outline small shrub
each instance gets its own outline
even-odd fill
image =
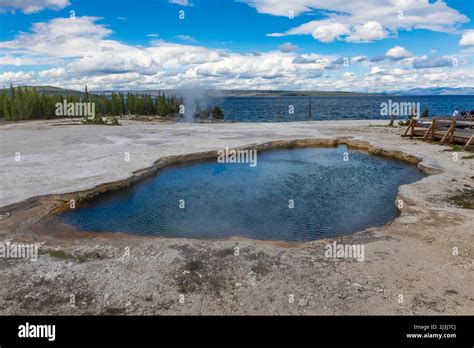
[[[224,118],[224,114],[222,110],[219,106],[215,106],[212,110],[211,115],[213,119],[222,119]]]
[[[422,113],[421,117],[429,117],[429,109],[427,108],[425,108]]]
[[[110,125],[120,125],[120,124],[117,117],[114,116],[111,121]]]
[[[87,117],[82,120],[82,123],[85,125],[103,125],[104,123],[102,117],[96,115],[93,119],[87,118]]]

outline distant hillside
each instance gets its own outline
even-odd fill
[[[416,96],[417,95],[435,95],[439,96],[444,95],[474,95],[474,87],[463,87],[459,88],[445,87],[439,87],[435,88],[415,88],[408,90],[392,92],[388,92],[385,94],[398,95],[406,95],[404,96],[412,95]]]
[[[327,96],[331,97],[338,96],[366,96],[389,95],[403,96],[432,95],[436,96],[449,95],[474,95],[474,87],[463,87],[459,88],[445,87],[437,87],[435,88],[416,88],[405,90],[376,93],[347,92],[343,91],[291,91],[269,90],[222,90],[200,89],[192,89],[134,90],[127,90],[117,91],[109,90],[97,91],[93,90],[88,93],[102,95],[110,95],[115,92],[129,93],[139,95],[147,95],[156,96],[163,93],[170,95],[193,95],[207,97],[270,97],[293,96],[318,96],[322,97]],[[20,86],[23,88],[35,88],[40,93],[52,95],[83,95],[85,91],[80,91],[50,86]],[[8,92],[9,88],[4,88]]]
[[[339,96],[363,96],[370,95],[366,93],[352,92],[330,91],[291,91],[253,90],[224,90],[220,92],[225,96],[240,96],[244,97],[257,96],[273,96],[277,97],[284,96]]]
[[[36,89],[39,93],[43,94],[54,95],[82,95],[85,93],[80,91],[70,89],[66,89],[52,86],[20,86],[23,90],[24,88],[31,89]],[[5,88],[5,89],[8,95],[9,92],[9,88]],[[17,88],[19,87],[14,87]]]
[[[270,97],[293,96],[306,96],[310,95],[315,96],[360,96],[375,95],[377,94],[372,94],[353,92],[323,91],[289,91],[267,90],[219,90],[195,89],[197,90],[189,89],[166,89],[164,90],[136,90],[122,91],[126,93],[128,92],[134,94],[146,94],[154,96],[163,93],[177,95],[200,95],[210,97]],[[114,91],[104,91],[100,93],[110,94]]]

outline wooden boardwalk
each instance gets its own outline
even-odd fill
[[[402,136],[413,138],[421,138],[424,140],[435,141],[439,141],[440,144],[459,144],[466,148],[474,146],[474,118],[470,117],[463,118],[459,117],[435,117],[429,118],[411,119],[407,129]]]

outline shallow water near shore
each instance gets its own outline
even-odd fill
[[[401,161],[372,155],[341,145],[335,148],[278,149],[259,152],[257,166],[253,167],[248,164],[217,163],[216,159],[200,162],[176,164],[162,169],[155,175],[128,188],[106,193],[60,215],[59,219],[82,231],[105,232],[120,232],[140,235],[205,239],[220,239],[235,236],[261,240],[307,241],[353,233],[369,227],[385,225],[399,215],[395,203],[398,186],[419,180],[425,176],[417,167]],[[347,151],[348,161],[343,159]]]

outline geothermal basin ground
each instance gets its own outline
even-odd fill
[[[473,270],[474,240],[474,158],[468,151],[454,153],[450,147],[399,137],[405,129],[385,126],[388,121],[335,121],[280,123],[221,123],[199,124],[123,121],[121,126],[85,126],[54,120],[0,125],[0,216],[0,244],[39,244],[39,255],[36,261],[25,258],[0,258],[0,314],[343,314],[474,314]],[[401,159],[414,164],[430,175],[417,182],[399,187],[396,204],[401,202],[400,216],[385,226],[371,228],[351,235],[302,243],[291,243],[234,238],[221,240],[145,237],[116,233],[91,233],[75,231],[67,225],[51,228],[45,222],[51,215],[69,208],[71,200],[79,202],[106,191],[123,187],[152,174],[160,168],[174,162],[209,158],[224,147],[262,150],[277,147],[333,146],[343,144],[375,154]],[[335,243],[341,245],[364,245],[364,261],[349,257],[327,257],[326,249]]]

